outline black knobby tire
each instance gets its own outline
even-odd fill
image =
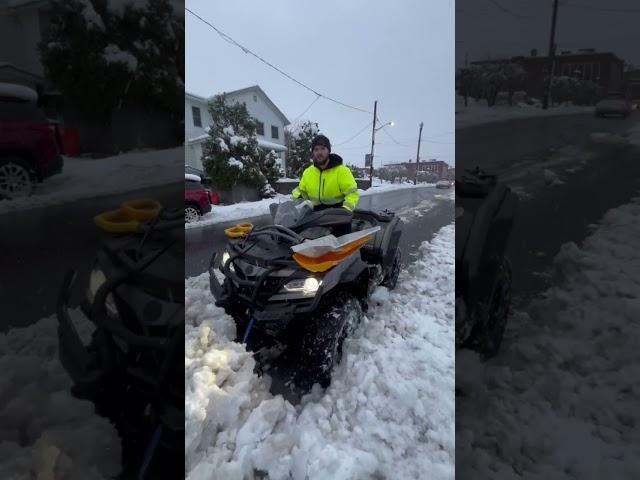
[[[384,286],[389,290],[393,290],[396,286],[402,264],[402,250],[398,247],[391,267],[389,273],[385,277],[382,284]]]
[[[364,315],[362,305],[358,299],[350,294],[341,292],[327,299],[313,315],[304,331],[300,349],[300,362],[301,368],[297,376],[296,384],[303,389],[309,389],[314,383],[319,383],[324,389],[330,384],[332,368],[341,361],[343,343],[346,337],[352,334]]]
[[[477,313],[481,323],[476,326],[469,342],[470,347],[479,352],[486,360],[496,355],[501,345],[509,314],[511,298],[512,272],[510,262],[505,258],[495,259],[494,281],[486,301],[481,304]]]

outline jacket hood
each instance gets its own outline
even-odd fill
[[[343,164],[343,159],[338,155],[330,152],[329,157],[329,161],[327,167],[324,169],[326,170]],[[314,168],[315,167],[315,163],[313,163]]]

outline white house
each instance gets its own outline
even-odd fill
[[[245,104],[249,113],[258,123],[258,129],[257,134],[259,147],[268,150],[274,150],[278,155],[281,161],[281,165],[284,166],[286,149],[284,134],[284,128],[291,123],[277,106],[272,102],[263,90],[257,85],[246,88],[224,93],[228,102],[238,101]],[[205,129],[213,122],[208,110],[208,102],[212,97],[207,98],[185,92],[185,164],[202,170],[202,144],[208,136]]]

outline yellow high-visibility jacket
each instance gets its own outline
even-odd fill
[[[335,154],[330,154],[328,167],[323,171],[313,165],[306,168],[298,185],[292,193],[292,197],[310,200],[314,207],[320,207],[329,206],[342,207],[352,212],[356,208],[359,198],[357,184],[349,168],[344,165],[341,157]]]

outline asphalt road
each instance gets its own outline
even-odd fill
[[[92,266],[101,243],[101,232],[94,226],[93,218],[96,214],[116,208],[124,201],[139,198],[154,198],[167,207],[178,208],[183,205],[184,185],[182,181],[174,184],[108,196],[85,199],[72,203],[0,215],[0,333],[10,328],[28,325],[55,313],[56,303],[60,285],[67,270],[76,269],[78,273],[75,290],[71,299],[72,304],[77,304],[84,293]]]
[[[401,245],[404,255],[404,262],[410,261],[415,255],[418,246],[425,240],[430,240],[441,227],[451,223],[454,218],[454,208],[451,190],[439,190],[434,187],[422,188],[388,192],[362,197],[357,208],[376,210],[390,209],[400,216],[404,223]],[[231,222],[210,225],[200,228],[192,228],[185,230],[186,257],[185,262],[185,277],[195,276],[206,272],[213,253],[221,249],[226,242],[225,229],[241,221],[240,220]],[[242,219],[242,221],[251,221],[254,225],[259,226],[271,222],[271,217],[267,215],[253,218]]]
[[[549,286],[553,280],[549,275],[553,259],[563,243],[572,242],[579,244],[590,232],[589,225],[597,223],[607,210],[629,202],[640,193],[640,148],[627,145],[598,143],[592,140],[592,133],[622,134],[640,120],[640,111],[628,118],[597,119],[590,115],[580,115],[519,120],[460,129],[456,131],[456,167],[459,173],[464,169],[477,166],[504,177],[507,184],[524,194],[520,202],[508,253],[514,269],[514,293],[517,303],[524,302]],[[553,183],[545,180],[544,170],[550,170],[561,181]]]

